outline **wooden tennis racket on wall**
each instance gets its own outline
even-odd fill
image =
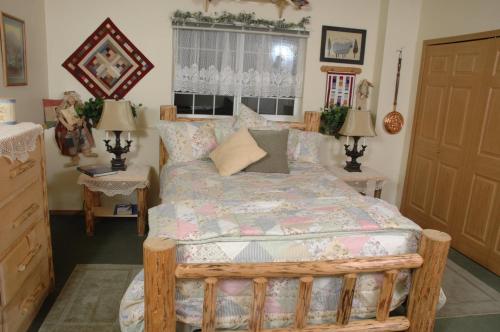
[[[390,134],[396,134],[400,132],[404,124],[404,118],[402,114],[397,111],[397,103],[399,87],[401,66],[402,62],[402,49],[398,50],[399,54],[398,61],[396,83],[395,88],[395,92],[393,106],[393,110],[385,116],[383,121],[385,130]]]

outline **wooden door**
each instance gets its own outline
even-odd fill
[[[468,124],[475,115],[477,106],[481,93],[481,81],[484,75],[489,43],[487,39],[467,42],[427,46],[424,51],[421,73],[420,89],[416,107],[412,147],[410,154],[402,206],[403,213],[423,227],[441,230],[453,235],[457,217],[457,208],[463,200],[462,189],[462,180],[465,174],[465,163],[466,153],[470,143],[467,132]]]
[[[453,234],[455,247],[500,275],[500,40],[490,39],[488,43],[489,48],[486,66],[487,71],[482,80],[480,101],[475,109],[474,115],[468,123],[468,138],[470,145],[467,155],[462,189],[464,196],[462,203],[457,208],[457,226]]]
[[[453,236],[452,246],[500,275],[500,39],[484,38],[478,40],[446,43],[426,46],[424,50],[412,140],[401,209],[404,214],[425,228],[433,228],[447,232]]]

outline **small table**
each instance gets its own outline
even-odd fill
[[[362,172],[349,172],[344,169],[342,165],[334,165],[327,168],[332,171],[335,175],[362,194],[374,197],[379,198],[381,197],[382,189],[383,185],[387,178],[381,174],[374,170],[365,166],[361,166]]]
[[[138,236],[144,236],[147,214],[147,194],[150,183],[149,179],[150,171],[150,167],[141,165],[129,165],[126,171],[120,171],[116,174],[98,177],[91,177],[82,173],[78,179],[78,184],[83,185],[84,189],[84,203],[86,230],[87,235],[92,236],[94,233],[95,217],[137,217],[137,222]],[[137,200],[138,210],[137,215],[114,215],[114,207],[101,207],[100,193],[104,193],[106,196],[125,195],[131,195],[135,190],[137,193]]]

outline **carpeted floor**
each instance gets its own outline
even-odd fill
[[[125,290],[129,281],[140,267],[129,264],[142,265],[142,238],[136,237],[136,222],[122,220],[106,220],[98,223],[95,237],[87,238],[84,231],[82,216],[54,216],[51,221],[52,225],[54,258],[56,277],[56,290],[47,300],[29,331],[55,331],[59,332],[72,331],[119,331],[113,312],[117,312],[121,295]],[[500,325],[500,278],[452,249],[444,281],[444,288],[448,298],[447,304],[438,315],[435,332],[463,332],[468,331],[497,332]],[[94,321],[85,328],[78,324],[86,321]],[[39,328],[47,315],[46,321],[42,329]],[[60,292],[60,296],[54,305],[55,299]],[[63,286],[68,279],[67,284],[61,292]]]
[[[128,286],[135,275],[141,270],[142,266],[136,265],[88,264],[90,265],[77,265],[40,328],[39,332],[66,331],[70,332],[93,331],[119,331],[118,312],[121,299]]]

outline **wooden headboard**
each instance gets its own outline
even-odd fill
[[[300,129],[301,130],[319,132],[321,112],[314,112],[308,111],[304,113],[304,122],[281,122],[284,123],[289,124],[290,128]],[[160,119],[168,121],[188,122],[211,121],[214,119],[206,118],[193,118],[177,117],[177,110],[176,106],[172,105],[165,105],[160,107]],[[160,171],[166,163],[168,159],[168,152],[165,147],[163,143],[160,138],[160,156],[159,160],[160,166]]]

